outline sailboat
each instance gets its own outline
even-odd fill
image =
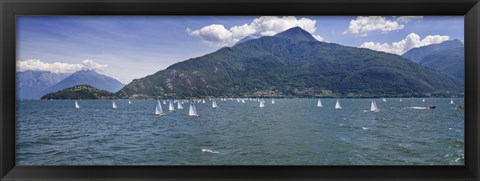
[[[337,98],[336,106],[335,104],[335,109],[342,109],[342,108],[338,99]]]
[[[128,104],[131,104],[131,102],[132,101],[128,100]]]
[[[425,102],[425,99],[423,97],[422,102]]]
[[[217,108],[218,107],[216,101],[214,99],[212,103],[212,108]]]
[[[450,101],[450,104],[454,104],[454,102],[452,98]]]
[[[258,101],[260,102],[259,107],[261,108],[265,107],[264,102],[265,101]]]
[[[156,109],[155,110],[155,114],[160,116],[165,115],[162,108],[160,101],[157,101]]]
[[[75,99],[75,108],[77,109],[81,108],[80,107],[77,101]]]
[[[112,103],[112,107],[113,109],[117,109],[118,108],[115,102],[113,100]]]
[[[379,110],[375,101],[373,100],[371,103],[371,107],[370,111],[373,112],[379,112]]]
[[[166,103],[166,101],[163,101],[164,106]]]
[[[169,104],[169,111],[171,112],[175,111],[175,109],[172,101],[170,99]]]
[[[385,102],[386,102],[386,98],[382,98],[382,101]]]
[[[320,99],[318,99],[317,103],[317,107],[323,107],[323,106]]]
[[[272,97],[272,102],[270,103],[275,104],[275,101]]]
[[[204,105],[206,103],[204,99],[203,98],[202,102]]]
[[[177,109],[182,110],[180,109],[184,109],[182,105],[183,103],[184,102],[180,103],[180,101],[178,101],[177,104]]]
[[[189,114],[189,116],[199,116],[195,107],[195,105],[193,101],[190,103]]]

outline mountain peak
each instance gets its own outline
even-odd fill
[[[317,41],[312,35],[303,29],[299,27],[294,27],[287,30],[274,35],[274,37],[284,38],[293,40],[298,41]]]

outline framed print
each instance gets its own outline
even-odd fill
[[[479,8],[478,1],[427,1],[409,2],[392,0],[387,2],[317,1],[175,1],[32,1],[2,1],[1,46],[1,161],[0,174],[2,180],[114,180],[247,179],[251,180],[274,179],[327,179],[473,180],[478,179],[478,83]]]

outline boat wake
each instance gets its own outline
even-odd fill
[[[221,152],[219,152],[214,150],[206,149],[205,148],[200,150],[203,152],[213,153],[217,154]]]
[[[409,108],[421,110],[423,109],[427,109],[427,107],[411,107]]]

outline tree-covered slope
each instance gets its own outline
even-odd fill
[[[116,93],[119,97],[128,98],[176,97],[233,96],[346,96],[359,97],[382,96],[411,96],[422,95],[437,92],[463,92],[463,84],[456,80],[435,70],[423,67],[396,55],[369,50],[316,41],[305,36],[307,32],[291,29],[279,34],[283,36],[263,37],[252,40],[230,47],[226,47],[207,55],[177,63],[152,75],[135,80]]]
[[[107,99],[114,98],[115,95],[112,93],[104,90],[100,90],[93,87],[89,85],[77,85],[72,87],[58,91],[53,93],[49,93],[41,97],[41,99]]]

